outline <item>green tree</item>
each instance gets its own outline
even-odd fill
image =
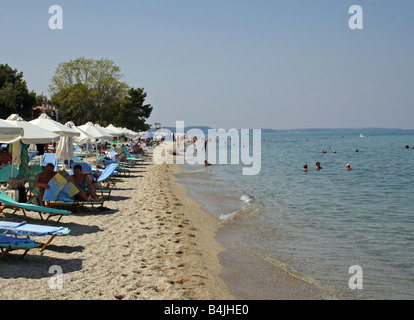
[[[136,131],[144,130],[148,130],[150,126],[145,123],[151,114],[153,107],[149,104],[144,104],[147,94],[145,93],[143,88],[130,88],[128,91],[128,95],[123,101],[120,106],[118,114],[115,120],[115,125],[121,127],[126,127]]]
[[[52,103],[58,106],[60,115],[63,121],[67,121],[71,120],[78,124],[83,124],[88,121],[105,125],[109,124],[116,116],[120,105],[127,93],[128,86],[119,80],[122,78],[119,67],[112,61],[108,59],[95,60],[82,57],[68,62],[60,63],[56,70],[49,88],[52,95]]]
[[[0,118],[6,118],[12,114],[17,113],[27,120],[31,118],[32,110],[36,103],[36,93],[33,91],[29,92],[26,82],[23,79],[23,73],[18,71],[17,69],[13,69],[7,64],[0,64]]]

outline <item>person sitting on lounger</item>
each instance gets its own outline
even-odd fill
[[[7,148],[3,148],[1,151],[0,156],[0,167],[8,164],[12,162],[12,159],[9,153]]]
[[[44,171],[37,174],[34,179],[33,186],[39,188],[39,193],[38,197],[39,205],[44,206],[43,197],[45,190],[46,189],[50,189],[49,182],[56,174],[57,172],[54,171],[54,166],[52,163],[48,163],[44,168]]]
[[[115,160],[123,162],[127,162],[127,158],[125,153],[123,152],[120,153],[115,156]]]
[[[103,201],[103,196],[98,197],[96,193],[93,185],[91,175],[82,173],[82,166],[78,164],[73,167],[74,174],[68,178],[68,181],[73,183],[80,191],[75,197],[76,200],[85,200],[89,201],[93,199],[97,201]]]
[[[133,145],[133,151],[130,153],[137,154],[144,154],[144,152],[140,145],[137,143]]]

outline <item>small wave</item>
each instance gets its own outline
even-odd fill
[[[239,211],[235,211],[233,212],[228,214],[224,214],[220,215],[219,219],[222,221],[225,221],[233,219],[234,217]]]
[[[262,259],[267,262],[273,265],[275,268],[284,272],[295,278],[308,283],[320,291],[323,299],[333,300],[337,300],[341,298],[344,293],[339,290],[329,286],[323,285],[320,282],[313,278],[297,271],[293,268],[282,262],[259,253],[258,252],[250,251],[251,255]]]
[[[252,202],[253,199],[254,201],[254,197],[251,196],[245,193],[243,193],[241,197],[240,198],[240,199],[243,203],[248,204]]]
[[[221,215],[219,218],[222,222],[234,220],[251,220],[256,218],[261,215],[265,208],[265,206],[262,202],[257,200],[252,196],[248,194],[243,192],[242,196],[239,198],[242,202],[242,209],[226,214]]]

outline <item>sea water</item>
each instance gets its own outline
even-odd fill
[[[261,170],[258,175],[244,176],[241,169],[243,165],[219,164],[207,167],[200,165],[182,165],[184,172],[178,175],[178,180],[189,188],[191,195],[201,202],[209,213],[219,219],[217,238],[226,249],[220,256],[230,283],[230,288],[240,298],[268,299],[277,298],[271,294],[277,291],[270,280],[273,272],[280,270],[298,279],[324,289],[329,297],[342,299],[414,299],[414,151],[414,133],[409,131],[383,132],[346,132],[336,131],[320,133],[280,133],[262,134],[261,145]],[[352,266],[359,266],[362,272],[360,289],[352,289],[349,284],[354,272],[349,272]],[[320,162],[322,169],[317,171],[313,168],[316,162]],[[249,273],[249,282],[243,282],[244,272]],[[308,165],[309,171],[302,171],[304,163]],[[348,162],[353,170],[344,170]]]

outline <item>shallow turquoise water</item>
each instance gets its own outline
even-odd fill
[[[179,181],[188,186],[195,197],[202,202],[210,213],[219,218],[221,223],[217,236],[249,253],[263,258],[277,266],[294,272],[323,286],[334,288],[337,293],[364,299],[412,299],[414,295],[414,214],[413,206],[414,172],[414,132],[400,132],[389,133],[344,133],[340,132],[322,133],[279,133],[262,135],[261,173],[253,176],[243,176],[241,172],[242,165],[216,165],[209,167],[183,165],[186,173],[179,175]],[[349,268],[358,264],[363,270],[363,290],[350,290],[348,283],[350,277]],[[318,160],[323,169],[318,171],[312,169]],[[351,163],[352,171],[344,171],[347,163]],[[307,162],[309,172],[303,172],[302,167]],[[327,150],[326,154],[321,153],[322,149]]]

